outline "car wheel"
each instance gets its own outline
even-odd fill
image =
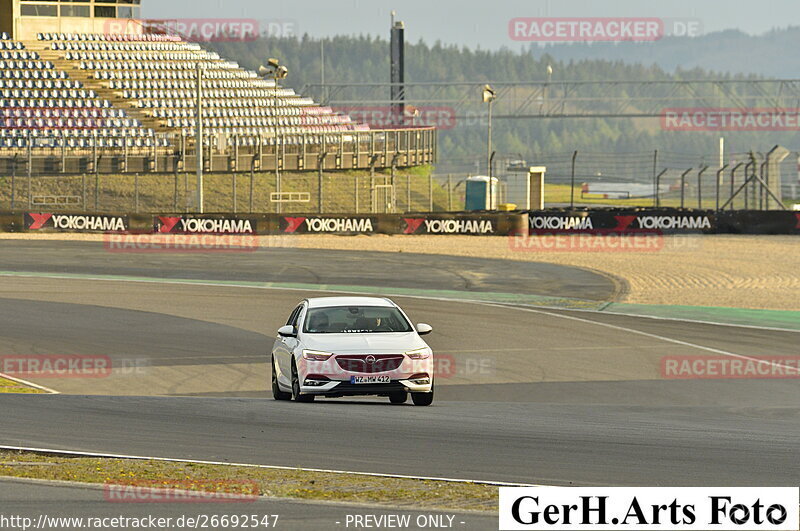
[[[292,394],[281,390],[278,384],[277,375],[274,358],[271,361],[271,381],[273,397],[276,400],[284,401],[292,399]]]
[[[429,393],[417,392],[412,392],[411,394],[413,402],[415,406],[428,406],[432,404],[434,396],[433,387]]]
[[[296,402],[311,402],[315,399],[314,395],[304,395],[300,393],[300,385],[299,378],[295,361],[293,358],[292,363],[292,396]]]
[[[389,397],[391,404],[402,404],[406,402],[408,397],[408,393],[404,391],[390,394]]]

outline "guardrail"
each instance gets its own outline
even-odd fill
[[[242,135],[230,137],[214,146],[211,142],[204,145],[204,171],[219,173],[273,171],[301,171],[379,169],[413,167],[436,163],[437,143],[436,129],[419,127],[393,130],[296,135],[295,142],[268,143],[265,138]],[[54,147],[0,148],[0,174],[32,175],[85,174],[155,173],[196,172],[196,147],[193,138],[177,135],[172,138],[169,146],[106,148],[88,146],[80,148]]]

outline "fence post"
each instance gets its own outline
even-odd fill
[[[97,212],[99,211],[99,174],[96,170],[95,173],[95,178],[94,211]]]
[[[656,183],[657,175],[658,151],[659,150],[654,150],[653,167],[653,171],[652,176],[653,174],[654,194],[654,206],[658,207],[658,194],[659,194],[657,182]]]
[[[177,170],[177,166],[174,173],[174,198],[173,211],[176,212],[178,211],[178,207],[179,199],[178,201],[179,187],[179,178]]]
[[[376,210],[376,203],[374,183],[375,174],[374,157],[370,167],[370,212],[374,214]],[[373,141],[375,136],[372,136]]]
[[[680,207],[684,209],[685,197],[685,178],[687,174],[693,170],[693,168],[690,168],[681,174],[681,186],[680,203]]]
[[[717,172],[716,184],[715,193],[716,193],[715,210],[718,211],[720,210],[720,190],[722,182],[722,175],[724,171],[728,166],[728,164],[723,165]]]
[[[570,200],[570,208],[573,209],[574,207],[574,199],[575,179],[575,175],[576,159],[578,154],[577,150],[573,152],[571,166],[571,177]]]
[[[411,176],[407,175],[406,181],[407,189],[407,202],[406,209],[407,213],[412,211],[411,206]]]
[[[232,205],[233,209],[233,213],[237,213],[237,176],[236,172],[232,172],[232,183],[233,203]]]
[[[358,184],[359,179],[357,173],[354,177],[354,194],[355,210],[355,214],[359,214],[359,199],[358,195],[359,191]]]
[[[433,177],[432,173],[430,174],[429,175],[429,212],[433,212],[434,208],[433,193]]]
[[[137,215],[139,212],[139,174],[136,172],[134,180],[134,211]]]
[[[15,180],[17,163],[16,154],[12,160],[11,190],[11,209],[14,210],[15,206],[15,199],[16,185]]]
[[[453,188],[452,183],[452,175],[448,174],[447,180],[448,200],[447,198],[448,204],[448,212],[453,212],[452,197]]]
[[[323,207],[323,202],[324,198],[323,193],[323,176],[324,156],[320,158],[320,162],[318,165],[318,213],[322,214],[324,210]]]
[[[249,189],[249,212],[252,214],[254,206],[254,167],[251,166],[250,178]]]
[[[699,172],[697,177],[698,191],[698,209],[702,209],[702,175],[708,168],[708,166],[704,166]]]
[[[281,178],[281,173],[276,171],[276,193],[281,194],[281,187],[282,183]],[[276,213],[281,213],[282,209],[281,197],[279,195],[278,200],[275,205]],[[277,151],[277,145],[276,148]]]
[[[86,183],[86,173],[82,174],[82,208],[85,213],[87,210],[87,204]]]
[[[662,176],[667,173],[668,169],[664,168],[655,178],[655,187],[656,191],[655,196],[655,207],[660,207],[660,181]]]
[[[28,132],[27,139],[27,184],[28,206],[29,210],[32,206],[32,148],[30,134]]]

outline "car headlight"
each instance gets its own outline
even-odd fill
[[[312,350],[307,350],[303,349],[303,359],[310,361],[327,361],[333,354],[325,352]]]
[[[411,351],[405,352],[406,356],[413,360],[420,360],[429,358],[431,355],[431,350],[426,347],[424,348],[416,349]]]

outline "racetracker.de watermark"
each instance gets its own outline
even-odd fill
[[[800,108],[726,108],[696,107],[694,108],[664,108],[661,113],[661,128],[666,131],[701,131],[705,132],[724,131],[800,131]]]
[[[508,26],[509,37],[514,41],[547,42],[653,42],[668,36],[684,36],[691,37],[701,35],[703,31],[703,25],[699,19],[689,18],[625,17],[518,17],[510,20]]]
[[[24,378],[104,378],[110,376],[112,372],[112,361],[110,357],[105,355],[52,355],[6,355],[0,356],[0,373],[13,377]]]
[[[661,359],[661,377],[667,379],[800,379],[800,356],[785,356],[763,357],[758,356],[737,358],[726,356],[666,356]]]
[[[188,479],[182,480],[160,479],[132,479],[128,480],[111,481],[104,484],[104,500],[113,503],[239,503],[253,502],[258,499],[260,492],[257,482],[250,480],[214,480],[200,479],[196,480]]]
[[[262,38],[297,37],[299,30],[297,21],[293,19],[268,19],[264,20],[250,19],[218,18],[180,18],[178,19],[109,19],[105,22],[104,29],[106,34],[130,34],[163,35],[177,37],[183,40],[194,42],[251,42]]]
[[[262,245],[262,238],[266,242],[265,246],[284,246],[286,239],[279,236],[260,237],[252,234],[226,234],[192,233],[188,234],[176,233],[140,234],[130,233],[126,234],[106,233],[103,238],[104,248],[108,251],[114,253],[248,253],[257,251]]]
[[[408,105],[402,113],[390,106],[337,106],[332,108],[333,111],[350,116],[355,122],[364,123],[373,128],[380,128],[432,126],[444,130],[454,129],[457,124],[456,112],[454,108],[449,106],[421,106],[417,107]]]
[[[596,231],[587,233],[546,232],[534,234],[513,234],[508,237],[510,251],[522,252],[621,252],[625,253],[642,252],[683,251],[697,251],[702,245],[702,237],[698,235],[666,235],[658,231]]]
[[[475,378],[479,379],[493,377],[496,373],[496,359],[486,356],[464,355],[454,356],[450,354],[434,354],[434,373],[436,378],[440,378],[447,379],[456,377],[469,378]]]

